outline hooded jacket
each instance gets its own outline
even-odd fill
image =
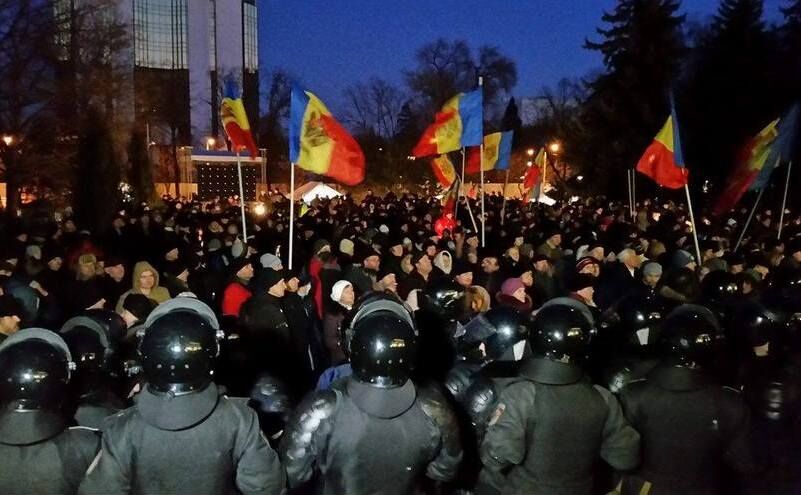
[[[115,309],[118,314],[122,313],[125,298],[130,294],[143,294],[139,282],[141,274],[146,271],[151,271],[154,276],[154,285],[147,297],[159,303],[161,303],[171,298],[167,289],[159,285],[159,273],[149,262],[141,261],[134,265],[132,280],[132,289],[125,292],[120,296]]]

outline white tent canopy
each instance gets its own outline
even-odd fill
[[[313,181],[305,184],[295,189],[293,198],[294,202],[300,199],[307,204],[312,202],[316,198],[327,199],[342,196],[343,194],[331,187],[321,182]]]

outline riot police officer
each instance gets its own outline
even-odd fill
[[[734,468],[749,469],[751,464],[747,436],[749,425],[749,412],[738,391],[717,385],[704,370],[714,356],[721,339],[721,331],[716,318],[709,309],[696,305],[686,304],[673,310],[666,318],[659,338],[664,358],[644,379],[632,382],[623,389],[620,396],[627,418],[643,437],[643,460],[638,470],[624,478],[621,489],[623,494],[639,494],[645,485],[651,486],[651,494],[701,495],[720,493],[720,469],[725,458]]]
[[[100,446],[100,436],[96,430],[82,427],[70,427],[61,409],[67,396],[72,360],[66,343],[56,334],[44,329],[33,328],[19,331],[6,339],[0,346],[0,452],[0,493],[9,494],[76,493],[82,478]]]
[[[149,315],[139,347],[146,385],[137,398],[135,406],[106,419],[101,451],[81,486],[81,494],[102,493],[136,494],[140,493],[245,494],[283,494],[285,478],[277,457],[260,432],[256,413],[247,406],[246,399],[233,399],[222,395],[212,380],[215,358],[219,352],[219,325],[211,309],[197,299],[182,297],[164,302]]]
[[[501,391],[499,403],[492,416],[481,449],[481,458],[484,465],[477,489],[478,494],[557,493],[563,495],[586,495],[593,493],[594,467],[599,456],[615,469],[624,470],[633,468],[638,464],[639,435],[625,420],[616,398],[607,390],[589,382],[580,364],[585,358],[594,324],[579,301],[563,300],[542,307],[530,324],[529,341],[533,355],[522,363],[519,379]]]
[[[455,417],[441,394],[433,390],[416,386],[410,379],[417,343],[414,321],[404,305],[384,295],[372,294],[359,303],[345,321],[345,345],[350,355],[354,375],[335,382],[330,390],[318,391],[307,397],[296,410],[283,437],[280,452],[292,488],[318,476],[319,494],[402,495],[413,493],[428,479],[441,484],[455,477],[461,457],[461,450]]]
[[[419,309],[415,314],[419,330],[419,349],[415,371],[416,378],[421,382],[434,381],[441,384],[457,360],[457,331],[465,315],[465,307],[464,288],[448,278],[440,278],[430,282],[418,297]]]
[[[114,312],[102,310],[96,310],[71,318],[62,326],[61,334],[69,347],[76,364],[76,370],[71,382],[72,387],[71,400],[75,420],[80,425],[100,429],[105,418],[124,408],[125,404],[116,392],[122,388],[120,380],[121,364],[116,356],[117,342],[125,335],[125,324],[121,317]]]

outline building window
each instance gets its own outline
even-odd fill
[[[134,30],[135,62],[137,66],[164,69],[187,69],[187,38],[186,27],[187,13],[186,0],[134,0]]]
[[[209,58],[210,70],[213,71],[217,69],[217,49],[216,22],[217,18],[216,5],[216,0],[210,0],[209,7]]]
[[[244,49],[243,53],[244,57],[243,63],[245,71],[252,72],[256,72],[258,68],[257,12],[256,5],[247,1],[243,1],[243,43]]]
[[[67,60],[70,55],[70,45],[72,22],[72,8],[73,10],[72,0],[55,0],[53,3],[53,13],[55,24],[55,44],[57,55],[60,60]]]

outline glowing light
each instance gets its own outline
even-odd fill
[[[555,154],[559,152],[561,148],[561,146],[559,142],[554,142],[549,145],[549,149],[551,152],[551,153]]]
[[[257,216],[261,216],[265,215],[266,211],[266,206],[262,203],[258,203],[254,208],[254,212]]]
[[[576,178],[578,182],[582,182],[584,178],[582,175],[578,175]]]
[[[208,137],[206,140],[206,149],[208,150],[213,149],[216,143],[216,139],[213,137]]]
[[[528,148],[526,151],[527,155],[531,157],[532,156],[534,155],[535,151],[533,148]]]
[[[6,146],[10,146],[13,144],[14,140],[13,136],[9,135],[3,135],[2,139]]]

